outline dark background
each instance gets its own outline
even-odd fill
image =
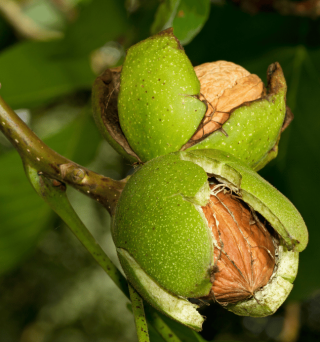
[[[217,60],[225,60],[237,63],[266,80],[266,71],[269,64],[278,61],[283,68],[288,85],[287,101],[296,118],[283,134],[279,147],[279,156],[259,173],[266,178],[292,201],[304,217],[310,233],[310,244],[301,255],[299,272],[291,295],[274,316],[263,318],[245,318],[236,316],[216,305],[202,309],[207,318],[201,337],[175,323],[169,322],[184,341],[260,341],[320,341],[320,227],[319,223],[320,201],[320,15],[316,1],[297,2],[283,1],[243,1],[175,0],[161,2],[168,9],[154,18],[160,2],[153,0],[28,0],[22,1],[0,1],[0,94],[9,104],[48,145],[70,159],[112,178],[121,179],[130,171],[130,165],[113,151],[100,137],[91,117],[90,100],[92,83],[97,75],[107,67],[120,65],[129,46],[161,29],[173,10],[169,7],[180,1],[178,10],[169,24],[174,26],[174,32],[185,45],[185,51],[194,65]],[[4,137],[0,135],[0,342],[83,342],[136,341],[133,318],[127,307],[128,302],[72,235],[67,228],[37,196],[25,178],[19,157]],[[116,257],[109,229],[109,216],[99,205],[72,190],[68,190],[72,203],[87,226],[115,262]],[[151,331],[152,341],[162,341],[155,332]]]

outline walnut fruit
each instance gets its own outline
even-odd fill
[[[178,151],[202,149],[219,149],[233,154],[255,170],[262,168],[267,162],[276,156],[281,131],[289,122],[286,109],[286,84],[280,65],[275,63],[268,67],[268,85],[266,89],[258,76],[251,74],[243,68],[230,62],[221,61],[204,64],[194,68],[176,37],[172,34],[172,29],[168,29],[133,46],[129,49],[122,69],[109,69],[96,79],[93,88],[93,109],[95,121],[103,135],[117,151],[132,162],[145,162],[159,156]]]
[[[221,150],[202,150],[177,152],[156,158],[144,164],[132,175],[123,191],[117,205],[112,230],[113,237],[121,264],[129,281],[146,301],[168,316],[196,330],[201,330],[203,319],[188,298],[213,298],[230,310],[240,315],[265,316],[274,313],[291,291],[298,267],[298,254],[307,246],[308,234],[304,222],[299,213],[290,201],[239,159]]]

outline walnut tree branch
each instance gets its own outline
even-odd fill
[[[0,95],[0,129],[16,149],[24,162],[32,166],[37,170],[39,174],[43,174],[50,178],[52,178],[64,183],[68,184],[88,196],[99,202],[113,215],[117,201],[126,183],[126,179],[118,181],[112,179],[96,173],[79,165],[60,155],[51,149],[41,141],[6,103]]]

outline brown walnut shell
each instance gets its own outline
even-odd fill
[[[235,303],[254,296],[255,292],[266,285],[269,281],[273,273],[275,265],[275,247],[272,236],[253,211],[233,194],[229,191],[225,191],[218,185],[211,185],[212,193],[209,204],[202,208],[213,234],[214,240],[214,258],[216,267],[212,279],[213,283],[212,290],[215,299],[221,304]]]
[[[205,63],[194,68],[201,85],[201,94],[200,99],[207,103],[207,110],[202,124],[191,139],[198,140],[207,135],[221,128],[224,123],[229,119],[231,110],[245,103],[259,99],[264,94],[264,85],[260,78],[256,75],[252,74],[242,67],[231,62],[223,61],[215,61],[217,62]]]

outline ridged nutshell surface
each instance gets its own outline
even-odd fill
[[[266,228],[252,212],[242,202],[229,192],[222,190],[221,186],[211,185],[212,193],[209,204],[202,208],[214,237],[214,259],[217,267],[212,288],[216,300],[221,303],[236,303],[250,297],[254,296],[255,292],[267,284],[273,272],[275,265],[275,249],[272,237]]]
[[[246,102],[253,101],[261,98],[264,88],[263,81],[256,75],[252,74],[242,67],[231,62],[223,61],[215,61],[217,62],[205,63],[195,67],[194,69],[201,85],[201,100],[207,102],[207,109],[205,117],[199,130],[193,135],[192,140],[197,140],[208,134],[220,129],[223,124],[229,119],[231,110],[241,105]]]
[[[254,100],[250,100],[251,92],[256,89],[258,96],[263,86],[259,79],[249,81],[254,75],[244,76],[245,72],[239,74],[238,69],[242,68],[238,66],[235,69],[236,78],[229,75],[230,68],[222,83],[228,87],[225,91],[221,88],[212,91],[222,95],[218,97],[217,109],[213,100],[213,119],[207,125],[214,125],[209,130],[214,129],[213,133],[203,134],[206,126],[205,122],[211,114],[206,116],[197,133],[201,137],[197,140],[192,139],[185,145],[184,149],[188,150],[205,149],[219,149],[236,156],[253,169],[260,169],[264,162],[267,163],[269,154],[276,146],[286,114],[286,105],[285,100],[286,88],[286,84],[282,70],[278,63],[274,63],[268,67],[268,82],[267,93],[263,92],[260,98]],[[229,103],[232,103],[231,108],[239,101],[239,105],[230,110]],[[222,126],[223,131],[216,130]],[[207,83],[208,90],[212,86]],[[223,110],[219,108],[220,102]],[[209,74],[210,78],[211,73],[209,68]],[[229,92],[234,94],[227,95]],[[206,97],[210,97],[207,93]]]

